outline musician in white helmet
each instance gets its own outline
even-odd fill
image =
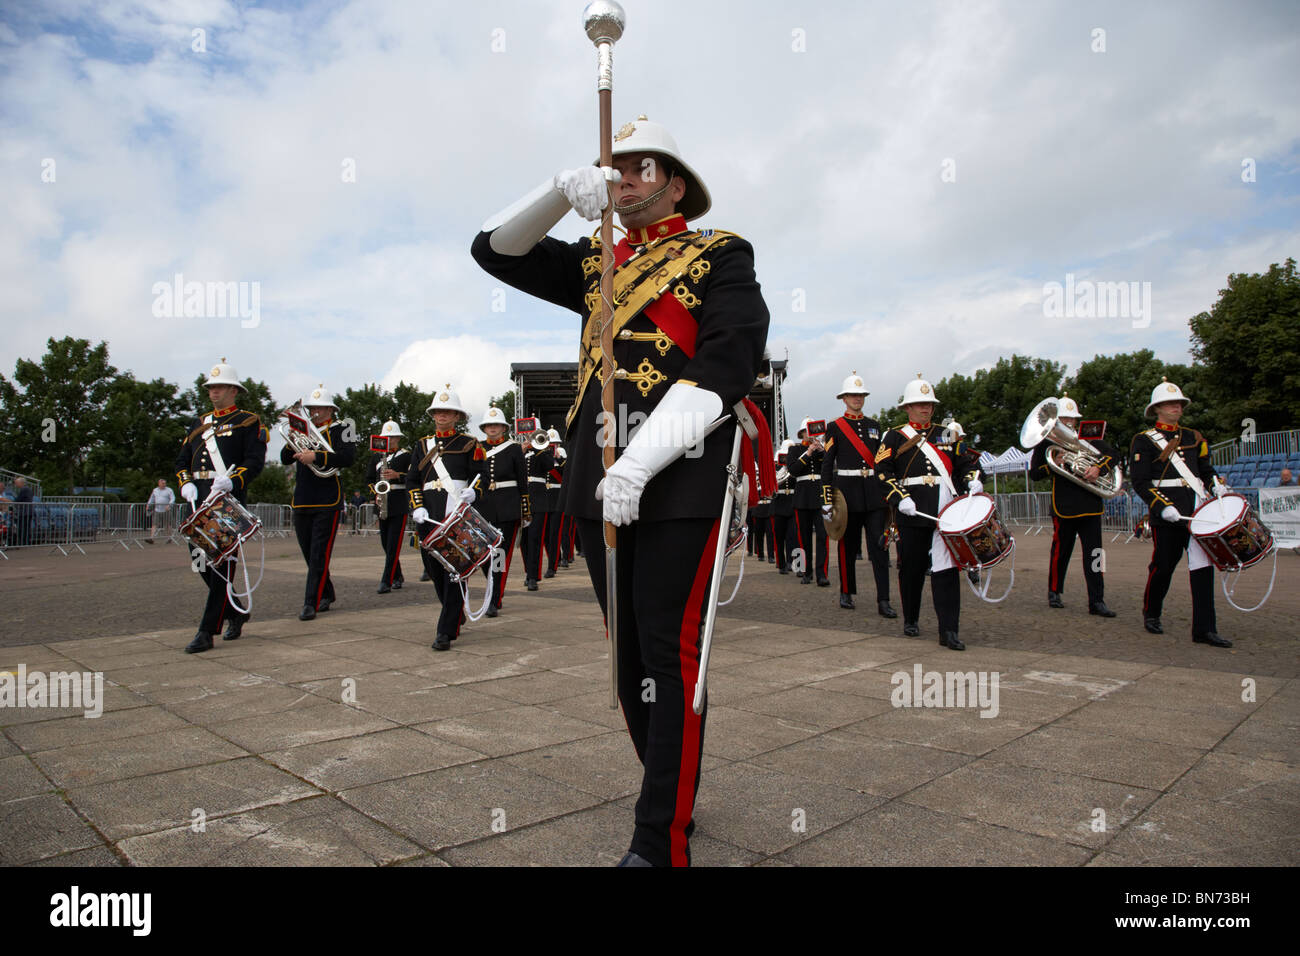
[[[404,436],[397,421],[385,421],[378,438],[387,446],[386,450],[373,452],[368,468],[367,480],[379,514],[379,535],[385,558],[383,571],[377,593],[383,594],[403,588],[404,580],[400,560],[402,541],[408,521],[408,497],[405,480],[410,464],[410,450],[399,447]]]
[[[1036,479],[1051,479],[1052,486],[1053,536],[1049,562],[1048,602],[1050,607],[1059,609],[1066,607],[1062,598],[1066,573],[1077,537],[1082,547],[1081,561],[1091,615],[1111,618],[1117,615],[1105,605],[1101,522],[1105,498],[1082,487],[1051,468],[1047,461],[1048,450],[1054,447],[1050,441],[1043,440],[1034,447],[1030,463],[1031,475]],[[1087,469],[1081,478],[1092,483],[1113,472],[1116,458],[1114,450],[1100,437],[1089,437],[1087,442],[1099,452],[1099,461]],[[1078,434],[1082,416],[1076,401],[1064,393],[1057,404],[1058,420]]]
[[[482,267],[499,280],[582,315],[578,398],[568,416],[565,512],[575,519],[594,588],[604,611],[607,597],[601,518],[617,526],[619,694],[632,740],[645,769],[631,844],[620,865],[687,865],[703,743],[704,715],[694,714],[691,697],[698,672],[700,623],[704,619],[736,425],[728,411],[746,396],[760,370],[769,318],[754,275],[752,247],[737,235],[687,226],[710,208],[709,193],[664,127],[643,117],[619,129],[612,144],[617,183],[594,165],[562,172],[486,223],[471,250]],[[622,421],[644,420],[631,436],[615,434],[617,461],[603,476],[600,368],[600,247],[592,237],[571,244],[545,235],[573,207],[587,219],[598,219],[610,196],[627,235],[614,249],[614,401]],[[725,415],[723,423],[706,436],[706,428]]]
[[[267,430],[255,413],[237,408],[236,402],[240,392],[246,391],[233,367],[224,359],[213,366],[204,384],[214,409],[192,424],[176,459],[176,473],[181,494],[190,513],[216,491],[230,493],[242,504],[247,504],[248,487],[264,467],[268,438]],[[249,616],[239,613],[229,601],[227,582],[233,574],[236,561],[232,558],[220,569],[201,564],[208,595],[197,633],[185,653],[199,653],[212,649],[214,637],[226,623],[225,640],[238,639]]]
[[[897,507],[900,551],[899,584],[905,636],[918,636],[922,588],[929,568],[933,603],[939,625],[939,644],[957,652],[966,649],[959,635],[960,585],[959,571],[940,535],[936,523],[923,515],[935,516],[954,498],[983,491],[977,456],[957,438],[955,432],[932,422],[938,399],[931,384],[919,376],[906,384],[900,405],[909,418],[907,424],[887,432],[876,454],[877,470],[889,490],[886,498]]]
[[[822,472],[825,453],[824,436],[809,434],[810,418],[803,418],[797,434],[801,444],[792,448],[787,457],[787,469],[793,481],[794,493],[794,521],[798,547],[803,552],[804,570],[800,582],[806,584],[816,579],[818,586],[830,587],[828,572],[829,540],[821,512],[827,493],[822,484]]]
[[[481,443],[483,453],[482,480],[478,489],[475,508],[483,518],[500,530],[503,536],[498,553],[482,567],[485,575],[491,575],[493,582],[493,596],[485,615],[495,618],[501,609],[521,520],[530,517],[527,481],[527,467],[521,445],[508,437],[509,425],[501,409],[489,406],[478,422],[478,428],[486,437]]]
[[[1183,414],[1190,401],[1176,384],[1165,381],[1155,387],[1145,413],[1148,418],[1155,414],[1155,426],[1133,436],[1130,452],[1130,476],[1134,490],[1148,506],[1154,542],[1143,602],[1144,627],[1150,633],[1163,634],[1161,616],[1174,571],[1186,550],[1192,598],[1192,633],[1194,642],[1224,648],[1233,646],[1231,641],[1218,635],[1214,598],[1214,567],[1184,520],[1212,495],[1220,496],[1228,490],[1213,469],[1207,440],[1197,431],[1180,425]]]
[[[554,578],[562,557],[562,539],[567,533],[565,516],[562,510],[563,472],[567,456],[557,429],[552,427],[547,429],[547,437],[550,442],[551,464],[546,476],[547,502],[545,545],[547,568],[543,576],[548,579]]]
[[[316,472],[351,466],[355,460],[356,446],[354,442],[344,440],[344,425],[334,419],[339,410],[332,394],[321,384],[301,400],[315,426],[327,440],[331,450],[296,451],[287,443],[281,451],[281,464],[296,466],[292,508],[295,533],[308,569],[300,620],[311,620],[330,609],[336,595],[329,573],[329,566],[340,517],[344,507],[342,486],[338,473],[322,475]]]

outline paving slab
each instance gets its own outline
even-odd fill
[[[1219,865],[1236,866],[1295,866],[1300,857],[1300,827],[1294,809],[1263,805],[1249,807],[1199,800],[1176,794],[1165,794],[1121,831],[1107,847],[1108,852],[1124,859],[1131,865],[1156,866]]]
[[[7,800],[0,804],[0,865],[21,865],[64,853],[103,845],[103,840],[68,806],[63,797],[55,793],[42,793]]]
[[[1240,715],[1190,714],[1182,711],[1134,703],[1119,702],[1109,698],[1093,702],[1063,717],[1059,725],[1082,730],[1209,750],[1230,734],[1244,720]]]
[[[154,733],[187,726],[183,719],[158,706],[146,706],[124,710],[104,713],[100,717],[70,716],[8,727],[6,731],[10,739],[25,751],[31,753]]]
[[[988,755],[990,761],[1076,774],[1147,789],[1166,790],[1206,756],[1206,751],[1145,740],[1136,740],[1077,730],[1063,726],[1049,726],[1015,740]]]
[[[397,726],[394,722],[347,705],[328,703],[318,703],[312,706],[211,724],[213,732],[254,753],[260,753],[345,737],[354,736]]]
[[[809,779],[888,798],[897,796],[944,775],[971,761],[972,757],[899,741],[831,731],[752,758],[746,762],[795,777]]]
[[[357,736],[332,740],[264,754],[264,759],[331,793],[467,762],[482,761],[485,755],[446,742],[408,728],[396,728]]]
[[[504,758],[506,762],[570,787],[587,792],[606,800],[614,800],[640,791],[643,769],[626,734],[616,732],[589,737]]]
[[[159,733],[100,741],[60,749],[48,750],[33,754],[32,759],[59,787],[68,789],[249,756],[248,751],[232,744],[201,727],[183,727]]]
[[[556,711],[534,706],[520,706],[469,716],[415,725],[415,729],[493,756],[512,754],[605,733],[606,727],[569,717]]]

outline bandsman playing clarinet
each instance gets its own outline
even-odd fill
[[[410,464],[410,450],[398,447],[403,436],[398,423],[390,420],[383,424],[379,440],[393,448],[372,455],[367,478],[374,496],[379,522],[380,537],[385,556],[384,568],[377,593],[384,594],[401,588],[404,583],[400,562],[401,546],[407,524],[409,495],[405,486],[405,480]]]

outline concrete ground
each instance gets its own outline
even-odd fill
[[[375,539],[340,535],[333,566],[340,602],[310,624],[297,621],[304,570],[293,541],[273,541],[246,636],[198,656],[180,653],[193,633],[203,594],[179,546],[93,548],[89,556],[15,552],[0,567],[0,671],[98,671],[106,680],[103,716],[88,720],[78,711],[0,706],[0,863],[31,865],[611,865],[628,847],[640,774],[621,716],[608,708],[607,662],[598,609],[581,563],[525,593],[516,563],[502,616],[469,625],[448,654],[430,650],[436,601],[412,554],[403,591],[379,596]],[[1174,579],[1161,638],[1142,632],[1138,609],[1150,545],[1107,543],[1107,600],[1121,616],[1108,622],[1087,615],[1076,569],[1064,612],[1046,609],[1047,536],[1019,535],[1016,591],[1000,606],[963,594],[963,654],[940,648],[927,594],[918,639],[874,614],[874,594],[860,594],[857,612],[838,609],[835,588],[818,589],[750,560],[738,601],[721,612],[710,674],[710,704],[692,850],[696,865],[1294,865],[1300,861],[1300,665],[1294,634],[1300,577],[1295,554],[1281,555],[1273,597],[1262,611],[1244,616],[1219,600],[1219,631],[1238,642],[1230,652],[1190,642],[1185,571]],[[970,707],[895,707],[893,674],[971,671],[999,675],[997,716]],[[1270,572],[1255,568],[1241,581],[1239,604],[1262,594]]]

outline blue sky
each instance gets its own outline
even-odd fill
[[[834,384],[855,369],[869,381],[868,410],[891,404],[916,371],[936,381],[1020,352],[1076,365],[1096,354],[1150,348],[1167,361],[1188,361],[1187,318],[1210,307],[1230,272],[1258,272],[1300,250],[1300,8],[1291,3],[707,3],[627,1],[628,27],[615,52],[615,126],[642,113],[666,124],[713,192],[714,208],[699,224],[736,231],[752,241],[772,320],[769,350],[790,359],[789,418],[834,413]],[[430,388],[451,380],[475,410],[507,387],[510,361],[574,359],[577,319],[509,290],[503,313],[491,310],[497,286],[467,255],[480,222],[559,170],[589,162],[596,148],[595,55],[580,26],[581,2],[235,4],[214,0],[5,3],[0,19],[0,160],[5,216],[0,218],[0,370],[41,354],[51,334],[107,340],[117,367],[185,384],[223,355],[286,401],[322,381],[335,390],[404,378]],[[1151,324],[1136,328],[1128,318],[1047,319],[1043,286],[1071,275],[1086,281],[1151,283]],[[153,286],[180,271],[188,281],[260,283],[261,319],[251,328],[234,318],[155,317]],[[570,214],[552,234],[575,239],[593,227]],[[1255,182],[1242,182],[1243,160],[1255,160]],[[42,182],[43,162],[54,160],[55,181]]]

